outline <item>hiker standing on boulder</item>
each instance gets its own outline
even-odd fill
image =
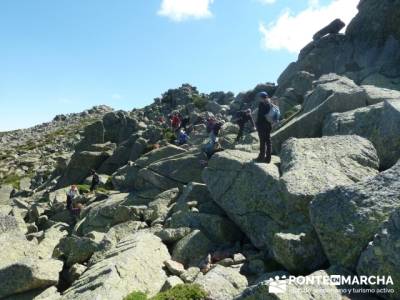
[[[237,123],[239,127],[239,131],[236,139],[235,142],[238,142],[243,136],[245,126],[247,122],[250,122],[252,126],[253,130],[256,126],[252,116],[252,112],[251,109],[246,109],[248,110],[240,111],[239,111],[237,115],[237,119],[236,123]]]
[[[221,121],[216,120],[213,116],[207,119],[206,126],[207,133],[211,134],[209,135],[209,141],[205,146],[204,152],[206,153],[207,157],[207,159],[210,159],[213,154],[224,150],[220,145],[218,142],[218,136],[221,129],[224,123]]]
[[[257,118],[256,125],[259,138],[260,146],[259,155],[256,160],[256,162],[267,163],[271,163],[272,147],[271,136],[272,124],[268,121],[266,117],[270,111],[272,106],[271,101],[267,92],[261,92],[256,95],[259,101]]]
[[[73,201],[79,194],[79,192],[76,185],[72,185],[70,189],[67,193],[67,210],[71,211],[72,213],[73,207]]]
[[[92,179],[90,190],[92,192],[96,190],[100,182],[100,180],[99,176],[96,172],[96,171],[92,169],[91,171]]]

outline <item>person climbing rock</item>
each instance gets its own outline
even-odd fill
[[[255,123],[252,116],[252,112],[251,109],[246,109],[248,110],[240,111],[238,112],[237,117],[236,123],[237,123],[239,127],[239,131],[235,141],[238,142],[243,136],[244,130],[246,123],[250,122],[252,126],[253,129],[255,129]]]
[[[257,94],[258,101],[259,101],[257,118],[256,125],[259,138],[260,148],[259,152],[259,156],[256,158],[256,162],[267,163],[271,163],[272,147],[271,136],[272,124],[267,120],[266,116],[270,111],[272,106],[271,101],[267,92],[261,92]]]
[[[209,140],[207,144],[205,146],[204,151],[205,155],[206,153],[207,159],[211,159],[212,155],[216,153],[224,150],[220,145],[218,141],[218,136],[223,125],[223,121],[219,121],[214,118],[208,118],[206,124],[206,129],[208,134],[209,132]]]
[[[180,129],[178,136],[177,143],[177,144],[181,146],[182,145],[186,144],[188,142],[189,138],[189,136],[184,129]]]
[[[96,190],[100,182],[100,180],[99,176],[96,172],[96,171],[92,169],[91,172],[92,179],[91,184],[90,191],[92,192]]]
[[[73,202],[75,198],[79,195],[79,192],[76,185],[72,185],[70,189],[67,193],[67,202],[66,207],[71,213],[73,209]]]

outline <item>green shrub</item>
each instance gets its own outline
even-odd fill
[[[132,293],[123,299],[126,300],[146,300],[148,299],[146,294],[145,294],[141,292],[134,292]]]
[[[175,141],[176,137],[175,133],[170,129],[169,128],[164,130],[163,135],[164,140],[168,141],[169,143],[173,143]]]
[[[153,300],[203,300],[207,299],[207,294],[199,285],[193,284],[180,284],[182,285],[178,285],[167,291],[159,293],[159,294],[152,298],[150,299]]]
[[[86,194],[90,192],[90,186],[86,184],[80,184],[82,185],[77,185],[78,190],[80,194]]]
[[[205,110],[205,108],[207,104],[208,101],[207,100],[204,96],[197,95],[193,95],[193,103],[195,106],[197,108],[201,110]]]
[[[199,285],[193,284],[180,284],[167,291],[162,292],[151,298],[147,298],[147,295],[141,292],[134,292],[123,299],[125,300],[183,300],[203,300],[207,299],[207,294]]]

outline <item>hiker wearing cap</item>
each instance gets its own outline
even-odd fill
[[[259,138],[260,146],[259,155],[256,160],[256,162],[269,163],[271,162],[272,148],[271,136],[272,124],[268,121],[266,116],[268,115],[272,107],[271,102],[269,96],[267,92],[261,92],[257,94],[258,101],[259,101],[257,118],[256,125]]]
[[[78,189],[76,185],[72,185],[70,189],[67,193],[67,204],[66,206],[67,210],[71,211],[72,213],[73,205],[73,201],[79,194],[79,193]]]
[[[250,122],[252,126],[253,130],[256,126],[252,116],[252,112],[251,109],[246,109],[248,110],[240,111],[238,112],[237,117],[236,123],[237,123],[239,127],[239,131],[237,136],[236,141],[237,142],[243,137],[244,129],[247,122]]]

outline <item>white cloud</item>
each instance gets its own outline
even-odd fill
[[[294,14],[288,9],[275,21],[267,25],[260,23],[259,30],[262,35],[262,47],[268,50],[280,50],[285,49],[296,54],[308,43],[312,40],[312,36],[320,29],[327,25],[336,18],[339,18],[347,24],[357,14],[357,5],[360,0],[333,0],[329,5],[320,5],[318,0],[309,0],[308,8],[296,14]]]
[[[186,20],[192,18],[196,19],[207,18],[213,16],[210,10],[210,6],[214,0],[162,0],[161,6],[158,12],[158,15],[167,17],[174,21],[178,22]]]
[[[118,100],[122,98],[122,96],[120,94],[116,93],[114,94],[110,97],[114,100]]]

